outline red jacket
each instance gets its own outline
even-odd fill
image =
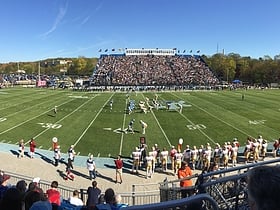
[[[48,189],[46,192],[48,199],[50,203],[59,205],[59,207],[61,203],[61,199],[60,192],[58,190],[51,188],[52,189]]]

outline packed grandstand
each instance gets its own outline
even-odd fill
[[[139,86],[144,85],[167,86],[197,86],[195,85],[212,86],[217,85],[219,81],[199,55],[178,55],[171,50],[155,49],[156,50],[134,49],[126,49],[124,54],[101,55],[93,75],[93,85],[118,85]]]

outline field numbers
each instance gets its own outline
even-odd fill
[[[42,125],[43,128],[54,129],[58,129],[62,127],[62,125],[60,124],[44,123],[37,123],[41,125]]]
[[[188,129],[191,130],[202,129],[206,129],[206,126],[202,124],[195,124],[197,125],[191,124],[193,125],[187,125]]]
[[[6,118],[0,118],[0,122],[6,121],[8,119]]]
[[[264,124],[264,122],[267,120],[249,120],[249,124],[257,125]]]

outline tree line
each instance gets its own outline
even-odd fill
[[[218,53],[210,56],[203,55],[201,56],[206,63],[214,73],[220,80],[220,81],[231,82],[236,79],[248,84],[262,84],[279,83],[280,77],[280,55],[276,56],[272,59],[271,57],[267,56],[257,59],[249,57],[243,57],[236,53],[232,53],[225,55],[221,53]],[[48,59],[40,61],[28,62],[23,62],[19,63],[15,62],[0,64],[0,73],[4,74],[15,73],[19,69],[24,70],[28,74],[38,74],[39,66],[40,64],[40,74],[57,75],[61,74],[70,75],[91,76],[99,58],[93,58],[79,57],[77,58],[62,58]],[[70,60],[71,62],[60,64],[62,63],[58,62],[62,60]]]

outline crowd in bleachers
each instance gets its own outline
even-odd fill
[[[11,176],[0,170],[0,209],[3,210],[70,210],[89,210],[108,209],[117,210],[124,207],[126,207],[129,205],[122,203],[122,198],[120,194],[115,194],[114,190],[111,188],[106,189],[104,195],[102,192],[97,186],[97,182],[95,181],[92,182],[92,186],[89,186],[87,191],[88,195],[87,199],[85,202],[81,199],[80,194],[78,190],[74,190],[72,195],[67,198],[63,197],[59,190],[57,181],[52,181],[49,188],[44,191],[40,186],[40,178],[38,177],[34,178],[29,184],[24,180],[20,180],[15,183],[9,183]]]
[[[94,84],[97,85],[168,85],[203,85],[212,86],[218,84],[218,80],[213,73],[201,58],[197,56],[163,56],[153,55],[139,56],[111,55],[106,56],[101,56],[97,65],[94,75]]]

